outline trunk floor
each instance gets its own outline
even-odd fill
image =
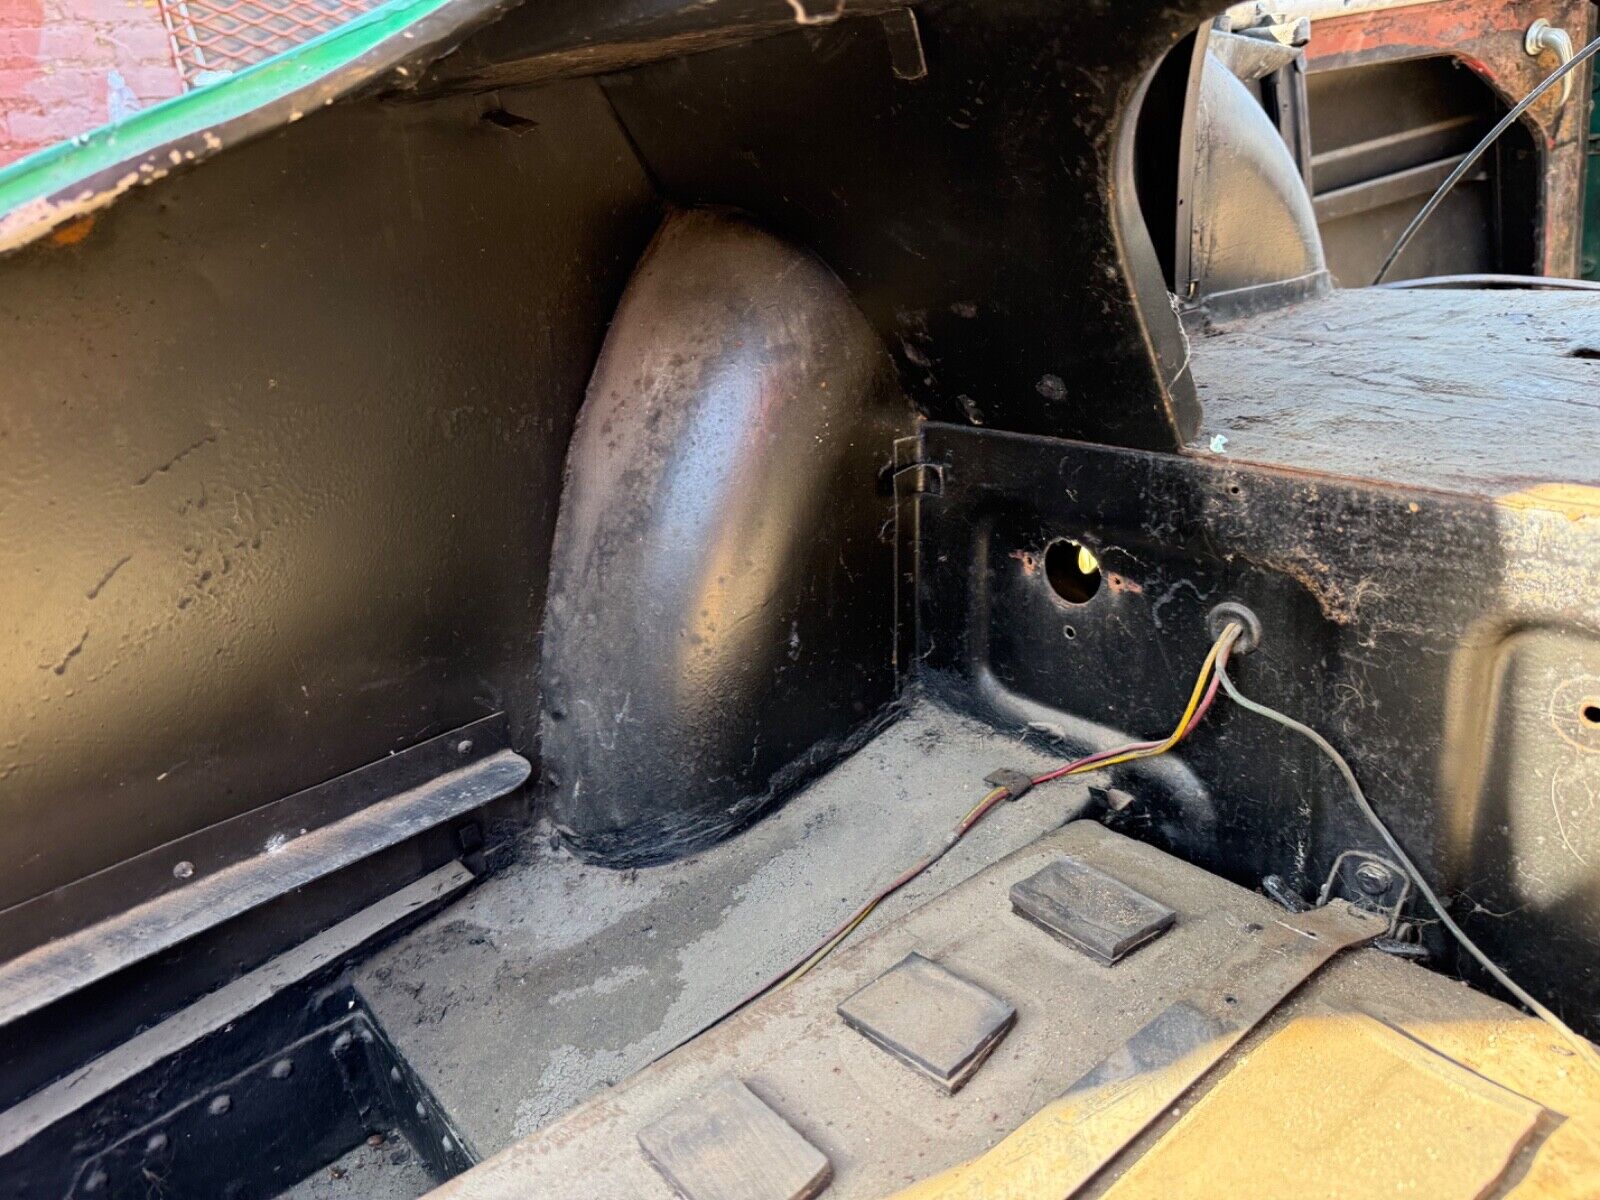
[[[435,1182],[413,1149],[398,1131],[391,1131],[378,1146],[362,1143],[333,1163],[321,1168],[293,1187],[277,1196],[277,1200],[416,1200],[435,1187]]]
[[[742,835],[685,861],[620,873],[592,867],[553,847],[548,830],[527,836],[517,863],[362,965],[355,986],[390,1038],[438,1099],[469,1146],[485,1157],[547,1124],[598,1091],[637,1072],[712,1022],[800,956],[882,885],[933,848],[987,790],[982,778],[997,767],[1042,768],[1058,761],[993,729],[926,700]],[[1067,779],[1000,807],[937,865],[878,908],[860,932],[878,928],[1079,814],[1087,804],[1087,784]]]
[[[808,1196],[822,1156],[832,1168],[824,1200],[964,1200],[1074,1196],[1078,1200],[1218,1200],[1223,1197],[1571,1198],[1600,1196],[1600,1103],[1593,1073],[1542,1023],[1436,973],[1368,948],[1350,948],[1315,970],[1332,946],[1382,932],[1385,922],[1340,911],[1288,915],[1267,899],[1086,819],[1043,837],[833,956],[793,987],[758,1002],[541,1132],[443,1185],[429,1200],[671,1200],[675,1196]],[[914,952],[1015,1007],[1015,1024],[953,1096],[842,1020],[837,1009]],[[1171,928],[1110,967],[1058,940],[1012,911],[1011,888],[1066,856],[1095,869],[1176,913]],[[894,989],[873,1011],[897,1045],[920,1044],[943,1062],[973,1043],[983,1025],[948,993]],[[1070,901],[1089,925],[1126,921],[1123,896],[1087,884]],[[736,1080],[772,1120],[707,1115],[710,1093],[726,1097]],[[646,1144],[682,1171],[677,1190],[653,1167]]]

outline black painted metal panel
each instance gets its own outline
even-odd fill
[[[1206,458],[1159,455],[934,425],[925,432],[926,457],[943,465],[943,494],[921,500],[923,660],[930,684],[990,717],[1077,750],[1170,732],[1210,641],[1205,617],[1222,600],[1244,601],[1262,620],[1264,640],[1234,671],[1244,691],[1322,730],[1349,758],[1376,808],[1445,895],[1472,936],[1518,980],[1591,1032],[1600,1028],[1600,914],[1591,865],[1600,853],[1600,702],[1589,723],[1583,696],[1600,696],[1600,600],[1592,588],[1600,537],[1588,500],[1537,491],[1496,501]],[[1308,743],[1222,701],[1173,760],[1153,759],[1134,790],[1142,802],[1115,818],[1137,834],[1248,885],[1277,873],[1304,896],[1314,895],[1341,850],[1382,849],[1333,770]],[[1061,537],[1090,546],[1100,559],[1102,584],[1084,603],[1066,603],[1052,587],[1041,557]],[[1445,964],[1456,954],[1434,927],[1425,940]]]
[[[820,262],[743,220],[702,210],[671,217],[632,278],[608,337],[573,442],[554,552],[545,641],[543,748],[551,816],[578,851],[613,865],[665,861],[703,846],[742,826],[842,751],[894,696],[894,506],[889,481],[895,437],[909,430],[911,411],[896,387],[888,356],[838,280]]]
[[[127,196],[77,245],[38,244],[0,264],[0,599],[7,651],[0,669],[0,809],[7,855],[0,905],[16,903],[504,708],[520,749],[533,739],[539,620],[567,437],[616,297],[658,217],[651,189],[595,85],[584,81],[543,91],[522,106],[535,123],[514,131],[483,120],[474,98],[411,107],[375,102],[327,110],[196,170]]]
[[[913,82],[896,75],[882,23],[870,18],[820,22],[792,33],[606,76],[605,89],[662,189],[682,203],[735,204],[817,253],[840,275],[895,356],[904,388],[932,417],[1165,450],[1180,445],[1199,417],[1178,331],[1137,206],[1129,116],[1144,77],[1178,41],[1213,13],[1201,2],[1154,11],[1146,6],[1063,5],[1037,0],[931,0],[915,8],[929,73]]]

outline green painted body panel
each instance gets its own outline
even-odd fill
[[[452,2],[448,0],[391,0],[379,7],[319,37],[229,77],[174,98],[92,132],[49,147],[0,170],[0,215],[59,194],[103,171],[185,137],[191,137],[315,83],[346,66],[375,47]]]

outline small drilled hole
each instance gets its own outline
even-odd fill
[[[1074,627],[1070,625],[1066,625],[1063,630],[1064,635],[1068,640],[1072,640],[1076,638],[1076,631]]]
[[[1066,540],[1050,543],[1044,554],[1044,567],[1047,580],[1058,597],[1069,604],[1084,604],[1095,595],[1101,585],[1101,573],[1098,560],[1092,551],[1078,542]]]
[[[1600,360],[1600,349],[1588,347],[1578,347],[1568,352],[1568,357],[1587,360]]]
[[[1591,727],[1600,728],[1600,700],[1586,700],[1580,710],[1580,720],[1585,724]]]
[[[1228,488],[1229,494],[1236,496],[1240,495],[1242,492],[1242,487],[1237,484],[1231,484]]]

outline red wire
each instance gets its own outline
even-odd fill
[[[750,994],[736,1007],[741,1008],[786,979],[861,917],[863,909],[874,907],[922,873],[936,862],[998,804],[1012,797],[1008,789],[1001,788],[959,823],[944,846],[925,857],[871,897],[868,901],[832,930],[794,967],[789,968]],[[1122,745],[1079,758],[1032,779],[1033,786],[1047,783],[1105,759],[1162,745],[1163,739]],[[1198,707],[1172,744],[1176,746],[1195,729],[1211,707],[1220,687],[1220,674],[1214,669],[1210,683]],[[1215,668],[1225,667],[1231,644],[1219,652]]]

